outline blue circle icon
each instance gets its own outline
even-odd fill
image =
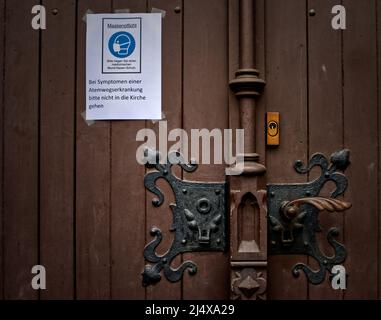
[[[115,33],[110,37],[108,45],[110,51],[112,55],[118,58],[125,58],[129,56],[134,52],[136,45],[135,39],[134,38],[130,33],[121,31],[123,32],[119,32]]]

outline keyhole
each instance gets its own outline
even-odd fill
[[[269,136],[273,137],[277,135],[278,133],[278,123],[275,121],[271,121],[270,123],[269,121],[268,128],[268,132]]]

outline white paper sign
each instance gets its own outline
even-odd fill
[[[148,13],[146,14],[88,14],[87,19],[86,67],[86,120],[135,119],[161,119],[161,23],[162,19],[160,13]]]

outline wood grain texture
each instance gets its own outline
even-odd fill
[[[381,125],[381,114],[380,110],[381,102],[381,94],[380,96],[381,88],[381,49],[380,51],[381,45],[381,4],[378,2],[376,2],[377,18],[377,53],[378,71],[378,97],[377,101],[378,105],[378,130],[377,128],[378,134],[378,249],[379,247],[378,256],[378,299],[381,299],[381,270],[380,266],[381,260],[381,219],[380,215],[381,211],[381,189],[380,185],[381,179],[381,162],[380,164],[381,156],[381,135],[380,131]]]
[[[266,102],[267,110],[280,112],[281,121],[280,125],[281,141],[280,146],[275,149],[268,149],[266,153],[267,181],[272,183],[305,182],[307,177],[296,174],[293,168],[294,161],[298,159],[306,162],[307,158],[308,133],[307,123],[307,84],[306,4],[304,0],[284,1],[268,0],[266,4],[266,72]],[[268,284],[268,299],[307,299],[307,284],[303,274],[296,280],[292,275],[292,267],[298,262],[306,263],[307,259],[303,256],[292,256],[283,255],[269,257]]]
[[[111,203],[112,207],[111,218],[111,243],[112,267],[111,271],[112,299],[145,299],[145,290],[141,283],[141,273],[144,267],[143,251],[145,243],[146,224],[145,209],[145,191],[143,182],[145,170],[143,165],[138,164],[135,155],[137,147],[143,142],[136,142],[136,133],[141,129],[145,128],[145,120],[135,121],[112,121],[111,126],[111,164]],[[146,1],[136,0],[131,1],[113,0],[113,9],[128,9],[132,12],[146,12]]]
[[[79,0],[77,21],[78,25],[77,44],[77,91],[76,104],[77,108],[76,123],[77,128],[76,137],[77,144],[76,153],[76,274],[77,299],[109,299],[111,294],[110,281],[110,186],[111,181],[110,164],[110,121],[98,121],[89,127],[80,114],[86,109],[85,95],[86,71],[85,63],[86,25],[81,19],[88,8],[98,13],[106,13],[111,11],[111,1],[97,0]]]
[[[377,174],[378,170],[377,157],[377,99],[377,62],[376,29],[376,1],[372,0],[357,1],[353,0],[344,0],[342,4],[346,7],[347,15],[347,29],[344,33],[343,53],[344,69],[344,138],[345,146],[351,149],[351,165],[348,170],[349,188],[345,195],[346,200],[353,204],[352,208],[345,213],[345,231],[344,240],[349,253],[345,264],[348,276],[347,290],[344,295],[345,299],[377,299],[378,244],[377,211]]]
[[[191,129],[240,127],[238,102],[227,86],[239,65],[239,0],[42,0],[47,9],[47,30],[37,32],[31,28],[31,9],[38,1],[31,0],[13,1],[0,0],[0,74],[3,80],[0,86],[0,204],[0,298],[11,299],[182,299],[223,299],[229,297],[229,254],[218,252],[186,254],[175,261],[174,267],[183,260],[193,260],[198,266],[198,273],[191,278],[186,271],[182,282],[171,284],[164,278],[155,286],[144,289],[141,284],[141,272],[145,264],[143,253],[145,244],[151,240],[149,229],[156,224],[164,231],[164,242],[157,250],[162,253],[170,244],[172,215],[168,205],[173,199],[172,191],[164,182],[160,182],[167,201],[159,208],[151,207],[152,194],[145,191],[143,180],[146,169],[135,160],[137,130],[144,128],[158,130],[158,121],[98,121],[89,127],[80,115],[85,109],[85,66],[86,24],[81,20],[87,8],[101,14],[127,8],[134,12],[150,12],[152,7],[166,10],[166,16],[163,20],[163,109],[168,130],[183,126],[189,134]],[[342,231],[341,239],[349,252],[345,265],[348,275],[346,292],[333,291],[328,280],[318,286],[308,285],[303,273],[297,280],[290,273],[295,262],[303,262],[315,266],[314,261],[303,256],[269,256],[268,299],[381,299],[380,255],[380,216],[380,151],[381,5],[378,0],[295,0],[291,1],[255,0],[255,66],[268,84],[256,105],[256,149],[266,166],[268,183],[305,182],[307,177],[296,173],[292,167],[296,159],[307,161],[314,152],[330,153],[343,147],[351,149],[351,165],[347,171],[349,187],[343,198],[354,206],[346,213],[320,213],[323,231],[318,241],[327,254],[333,253],[324,236],[329,227],[336,226]],[[266,111],[279,111],[281,119],[280,147],[265,149],[264,115]],[[201,165],[196,172],[183,174],[186,180],[225,181],[224,165]],[[47,269],[47,290],[39,293],[31,288],[31,267],[41,262]],[[331,27],[331,8],[341,1],[347,10],[347,31],[334,31]],[[316,15],[309,18],[307,9],[315,9]],[[314,171],[309,176],[310,181],[319,173]],[[180,13],[173,12],[176,6],[182,7]],[[51,14],[53,7],[58,9],[58,15]],[[182,172],[176,167],[175,171],[181,178]]]
[[[74,242],[73,227],[74,181],[74,150],[75,144],[74,119],[75,111],[74,107],[75,75],[76,1],[47,0],[43,2],[47,11],[48,27],[42,34],[41,51],[41,118],[40,141],[40,246],[41,263],[47,269],[47,289],[41,292],[41,299],[72,299],[74,295]],[[52,9],[58,9],[58,14],[52,15]],[[60,45],[54,45],[58,38]]]
[[[228,127],[228,50],[227,43],[228,21],[228,1],[216,0],[205,1],[199,0],[185,1],[184,14],[184,112],[183,124],[189,135],[191,129],[205,128],[209,129],[218,128],[222,129]],[[183,299],[221,299],[228,298],[229,272],[227,254],[219,252],[214,253],[204,252],[193,254],[184,254],[184,260],[193,260],[198,266],[197,274],[193,277],[185,273],[183,283]],[[224,165],[200,165],[197,171],[190,174],[184,172],[184,178],[189,180],[212,181],[225,181]]]
[[[6,8],[6,51],[4,64],[5,70],[4,99],[4,158],[3,171],[4,175],[3,206],[3,246],[4,250],[3,262],[4,293],[6,299],[36,299],[39,293],[31,288],[31,268],[39,263],[38,250],[38,186],[38,165],[39,99],[39,32],[31,28],[31,9],[36,1],[30,0],[19,2],[7,1]]]
[[[1,235],[3,232],[3,193],[4,189],[3,172],[3,162],[4,158],[3,149],[4,127],[3,117],[4,111],[4,85],[5,81],[4,76],[4,64],[5,48],[4,44],[5,40],[5,0],[0,0],[0,7],[2,11],[0,15],[0,76],[2,80],[2,84],[0,86],[0,121],[1,125],[0,132],[0,192],[0,229]],[[3,280],[3,262],[4,258],[3,249],[3,238],[4,237],[0,236],[0,295],[0,299],[4,299]]]
[[[182,1],[178,0],[150,0],[148,3],[148,12],[152,7],[167,11],[162,21],[162,110],[167,126],[168,133],[173,129],[182,127],[182,12],[178,13],[173,12],[175,7],[182,7]],[[147,233],[146,238],[148,243],[153,238],[149,233],[152,226],[158,226],[163,232],[163,240],[157,250],[160,253],[165,253],[171,245],[174,237],[174,233],[169,231],[173,223],[172,212],[168,204],[175,202],[172,190],[168,184],[162,180],[160,184],[160,188],[165,196],[165,201],[159,208],[153,207],[152,202],[154,195],[148,191],[146,192],[147,220],[146,229]],[[181,299],[181,294],[182,282],[171,283],[164,279],[154,286],[147,287],[147,299]],[[147,121],[147,128],[153,129],[156,134],[158,134],[159,122],[152,123],[151,121]],[[171,170],[179,177],[181,177],[181,169],[177,166],[173,166]],[[175,268],[181,263],[181,255],[172,262],[172,267]],[[168,142],[168,150],[174,142]]]
[[[334,30],[331,26],[331,8],[338,3],[334,0],[308,0],[308,9],[316,10],[316,16],[308,16],[308,67],[309,73],[308,77],[309,121],[309,157],[316,152],[320,152],[328,156],[335,151],[343,148],[343,120],[342,113],[343,109],[342,88],[342,52],[341,31]],[[319,219],[323,232],[316,234],[321,250],[330,256],[334,253],[326,238],[329,229],[336,226],[343,235],[343,213],[336,213],[320,212]],[[309,285],[309,299],[338,299],[342,298],[341,290],[336,291],[332,289],[328,274],[325,281],[319,285]],[[319,170],[313,170],[309,176],[309,181],[319,177],[321,173]],[[329,197],[333,185],[320,195]],[[313,258],[309,258],[309,264],[317,268],[318,264],[314,263]],[[337,239],[342,243],[342,235]]]

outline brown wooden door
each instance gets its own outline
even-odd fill
[[[36,31],[30,28],[32,0],[14,1],[0,0],[0,73],[3,77],[0,93],[1,109],[1,197],[0,297],[8,299],[228,299],[230,295],[230,252],[188,253],[177,258],[176,263],[190,259],[199,266],[195,277],[185,273],[182,281],[173,284],[163,278],[156,286],[142,287],[141,274],[144,267],[143,248],[151,240],[150,227],[157,226],[163,230],[164,239],[157,252],[163,252],[170,246],[172,217],[168,206],[174,199],[170,189],[164,182],[158,183],[167,197],[160,209],[152,206],[152,195],[145,190],[143,182],[146,169],[136,161],[135,152],[141,142],[136,142],[136,132],[144,127],[158,130],[158,121],[100,121],[90,124],[84,121],[82,114],[85,110],[85,42],[86,26],[83,17],[88,8],[97,13],[106,13],[128,8],[132,12],[151,12],[152,7],[166,11],[163,21],[163,114],[169,129],[240,128],[238,100],[228,87],[239,66],[239,0],[43,0],[47,10],[47,30]],[[354,206],[344,214],[321,214],[322,234],[319,239],[327,254],[331,253],[324,234],[331,226],[338,226],[349,254],[345,266],[349,277],[346,291],[333,291],[328,278],[322,285],[313,286],[302,276],[295,280],[290,270],[296,262],[314,263],[313,259],[302,256],[268,256],[268,299],[380,299],[380,167],[379,56],[381,9],[378,0],[286,0],[255,0],[255,66],[267,84],[264,93],[258,98],[254,117],[256,149],[267,169],[266,182],[304,182],[318,174],[314,171],[308,177],[295,174],[293,163],[297,158],[306,162],[314,152],[331,153],[344,147],[351,150],[351,165],[348,170],[349,186],[344,198]],[[266,111],[279,111],[281,116],[281,142],[278,148],[266,148],[264,122]],[[225,165],[201,165],[195,173],[190,174],[177,169],[176,174],[184,179],[206,181],[225,181]],[[44,265],[47,272],[47,289],[39,292],[31,288],[31,267],[38,264]],[[333,31],[331,8],[340,1],[347,9],[347,30]],[[307,14],[311,8],[317,12],[314,16]]]

